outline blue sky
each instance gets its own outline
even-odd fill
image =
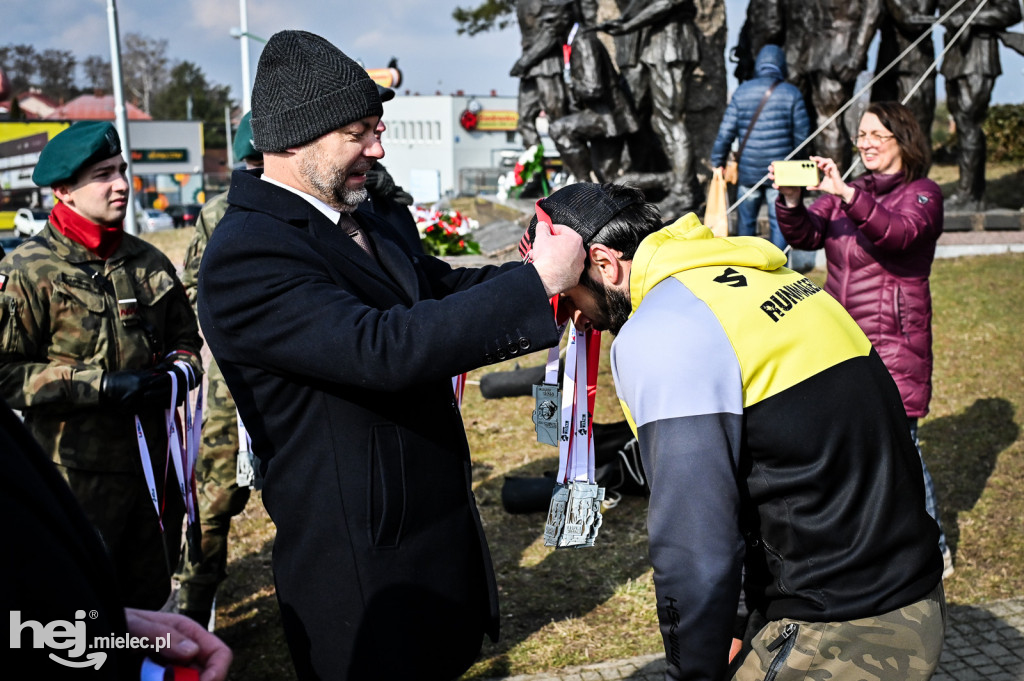
[[[508,77],[508,70],[519,55],[519,33],[514,24],[510,28],[473,37],[457,36],[451,12],[457,5],[473,6],[478,0],[375,0],[359,3],[334,0],[246,0],[249,32],[265,38],[282,29],[304,29],[320,34],[369,68],[386,66],[390,58],[396,56],[405,81],[397,91],[424,94],[463,92],[484,95],[495,89],[499,95],[515,95],[518,80]],[[233,98],[241,99],[241,53],[239,41],[230,35],[230,29],[240,25],[240,0],[118,0],[117,13],[121,35],[132,32],[167,40],[170,59],[196,62],[212,82],[231,86]],[[30,43],[38,50],[53,48],[72,50],[81,60],[94,53],[109,58],[107,0],[4,0],[0,45]],[[1024,57],[1003,49],[1003,75],[997,83],[993,102],[1024,103]],[[746,0],[726,0],[730,47],[734,43],[745,13]],[[252,40],[250,75],[254,75],[261,45]],[[944,99],[940,85],[939,100]]]

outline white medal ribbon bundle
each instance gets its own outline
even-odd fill
[[[591,417],[593,410],[600,342],[600,332],[580,332],[569,322],[570,332],[561,391],[558,386],[559,351],[557,345],[549,350],[544,383],[533,387],[536,405],[534,417],[539,442],[559,447],[559,469],[549,508],[544,534],[545,545],[560,548],[580,548],[593,546],[602,521],[601,505],[606,491],[595,483],[594,448]]]
[[[168,372],[172,385],[169,405],[165,412],[165,425],[167,437],[164,477],[166,482],[169,467],[173,465],[178,482],[178,487],[185,506],[188,522],[187,540],[198,549],[198,508],[195,484],[195,470],[200,442],[203,404],[203,391],[201,383],[190,365],[183,361],[175,361],[175,366],[179,367],[189,378],[188,383],[196,385],[196,396],[194,408],[187,394],[182,408],[184,413],[184,432],[179,433],[177,399],[178,387],[177,375],[172,371]],[[164,530],[161,507],[148,445],[139,417],[135,415],[135,425],[141,462],[150,497],[156,512],[161,531]],[[182,388],[190,393],[188,384]]]

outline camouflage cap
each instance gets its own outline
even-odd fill
[[[43,149],[32,175],[33,182],[40,187],[50,187],[71,179],[81,168],[121,154],[122,149],[119,136],[113,124],[108,121],[82,121],[73,124],[50,140]]]
[[[241,119],[233,141],[232,149],[235,160],[239,161],[251,158],[258,159],[262,159],[263,153],[253,148],[252,139],[251,112],[247,112]]]

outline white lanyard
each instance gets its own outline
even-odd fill
[[[588,354],[593,354],[593,347],[588,350],[587,335],[570,323],[570,334],[567,349],[563,383],[559,433],[559,469],[556,481],[565,485],[569,480],[594,483],[594,453],[588,389]],[[545,376],[550,380],[552,365],[550,352]],[[557,353],[554,362],[554,371],[557,376]]]
[[[184,433],[179,435],[177,425],[177,375],[173,372],[169,372],[172,383],[170,404],[165,413],[169,453],[173,463],[178,481],[179,490],[182,496],[190,525],[198,520],[198,512],[195,493],[195,471],[201,422],[202,386],[198,384],[196,406],[193,410],[187,395],[189,384],[185,385],[186,397],[183,404],[185,427]],[[188,363],[179,360],[173,364],[182,369],[189,378],[187,383],[197,383],[193,369]]]
[[[167,438],[164,477],[166,481],[169,464],[173,464],[178,482],[179,491],[184,502],[190,525],[198,520],[197,498],[195,492],[195,470],[201,429],[203,392],[201,383],[195,380],[195,374],[191,366],[183,361],[176,361],[175,365],[181,367],[194,383],[198,383],[195,409],[191,408],[187,393],[184,403],[185,422],[184,447],[177,426],[177,375],[172,371],[168,371],[171,381],[170,403],[165,412],[165,426]],[[137,414],[134,418],[138,446],[146,485],[163,532],[162,512],[149,448],[140,419]],[[189,388],[185,385],[186,394]]]
[[[150,496],[156,512],[161,531],[163,532],[162,514],[158,497],[152,463],[150,458],[148,445],[145,436],[139,417],[136,415],[134,418],[136,428],[137,438],[144,475]]]

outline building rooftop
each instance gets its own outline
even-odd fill
[[[115,120],[113,95],[82,95],[57,108],[45,118],[53,120]],[[151,116],[129,102],[126,104],[127,116],[129,120],[152,120]]]

